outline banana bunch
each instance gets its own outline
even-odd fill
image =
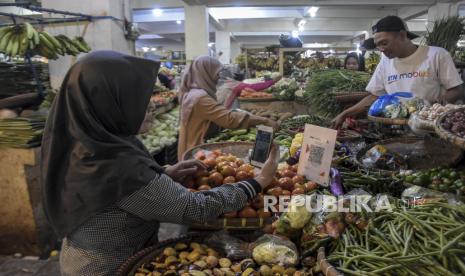
[[[64,35],[53,36],[46,32],[35,30],[28,22],[3,28],[0,29],[0,51],[12,57],[17,55],[24,56],[28,53],[32,55],[40,55],[49,59],[58,59],[59,55],[77,55],[80,53],[86,53],[91,50],[89,46],[82,37],[78,37],[71,39]]]
[[[10,56],[14,56],[18,55],[22,56],[36,48],[40,41],[39,33],[32,27],[32,25],[26,22],[22,24],[6,27],[0,29],[0,52],[3,52]]]

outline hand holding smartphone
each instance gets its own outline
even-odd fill
[[[272,127],[261,125],[257,126],[257,131],[256,138],[251,158],[250,157],[250,162],[254,167],[262,168],[268,157],[272,148],[274,131]]]

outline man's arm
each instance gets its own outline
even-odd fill
[[[334,118],[332,122],[332,126],[333,128],[337,128],[341,127],[347,117],[357,115],[368,110],[371,105],[375,102],[378,97],[379,96],[372,95],[368,95],[368,96],[361,100],[360,102],[349,108],[340,113],[337,117]]]
[[[452,104],[456,103],[460,101],[463,103],[465,103],[465,94],[463,84],[459,85],[450,89],[449,88],[443,97],[442,96],[441,102],[444,104],[450,103]]]

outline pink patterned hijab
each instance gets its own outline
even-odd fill
[[[216,86],[219,79],[219,74],[223,67],[221,63],[215,58],[207,56],[200,56],[193,61],[187,68],[182,79],[178,97],[181,105],[181,124],[185,125],[189,118],[193,108],[198,99],[206,93],[213,98],[216,99]]]

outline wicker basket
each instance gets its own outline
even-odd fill
[[[253,147],[255,143],[249,142],[242,142],[223,142],[203,144],[192,148],[187,151],[183,154],[182,160],[194,159],[195,153],[201,150],[210,151],[216,150],[220,150],[224,153],[228,154],[229,153],[233,154],[239,158],[245,159],[249,157],[249,152]]]
[[[325,276],[342,276],[345,275],[341,273],[336,270],[326,259],[325,253],[325,249],[324,247],[320,247],[318,251],[317,260],[318,265],[319,265],[321,270]]]
[[[137,270],[142,264],[150,262],[155,256],[159,255],[164,248],[169,246],[173,246],[177,243],[182,242],[186,243],[195,242],[202,242],[206,238],[206,234],[192,234],[194,235],[189,235],[163,241],[153,246],[144,249],[138,252],[127,260],[122,266],[118,269],[117,276],[134,276]]]
[[[450,132],[442,127],[442,123],[447,116],[458,111],[464,111],[465,109],[465,108],[460,108],[458,109],[457,109],[446,112],[439,117],[436,121],[435,128],[437,134],[443,139],[465,150],[465,139],[454,134]]]
[[[358,102],[367,96],[371,94],[367,92],[359,91],[361,92],[339,92],[335,93],[334,98],[336,102],[346,105],[347,104],[356,103]]]
[[[369,116],[367,116],[369,120],[378,123],[388,125],[407,125],[408,123],[408,119],[400,119],[402,118],[394,119],[381,117],[377,117],[368,115]]]
[[[430,169],[436,167],[453,167],[462,159],[463,153],[459,148],[449,145],[436,138],[430,138],[424,139],[417,137],[406,137],[404,138],[397,138],[380,141],[370,145],[361,150],[357,153],[356,160],[359,166],[363,168],[364,166],[363,161],[362,161],[367,151],[376,145],[382,145],[386,147],[390,150],[402,156],[406,155],[411,158],[407,161],[408,165],[408,169],[414,169],[418,170],[425,169]],[[429,158],[417,154],[423,149],[428,152],[426,154]],[[374,170],[386,173],[392,173],[392,171],[377,169],[372,169]],[[419,148],[421,144],[425,144],[423,148]]]
[[[262,229],[265,225],[273,223],[274,219],[272,216],[267,218],[223,218],[215,220],[215,221],[204,224],[194,224],[189,228],[196,230],[219,230],[223,229],[234,230],[255,230]]]
[[[238,99],[239,101],[248,102],[266,102],[275,101],[279,101],[279,100],[273,97],[265,98],[249,98],[239,97]]]

